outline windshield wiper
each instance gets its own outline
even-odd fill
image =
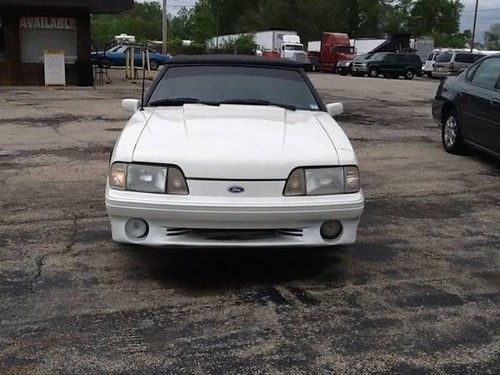
[[[213,106],[219,106],[219,102],[204,101],[199,99],[193,98],[177,98],[173,99],[165,99],[154,101],[149,103],[149,106],[153,107],[166,106],[181,106],[185,104],[201,104]]]
[[[298,108],[296,106],[290,105],[285,104],[275,103],[269,101],[257,99],[235,99],[231,100],[227,100],[219,102],[219,104],[231,104],[252,105],[274,106],[294,111]]]

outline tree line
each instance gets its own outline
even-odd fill
[[[323,31],[346,32],[353,38],[365,37],[378,38],[397,33],[408,33],[415,37],[434,37],[437,46],[456,47],[463,47],[470,37],[470,33],[459,33],[459,27],[463,4],[458,0],[198,0],[194,7],[181,9],[176,15],[168,17],[169,40],[173,47],[181,40],[191,40],[197,42],[200,47],[206,40],[217,35],[240,33],[251,33],[272,28],[279,29],[296,30],[304,41],[318,40]],[[159,3],[154,0],[136,4],[134,8],[117,16],[97,15],[92,16],[92,36],[97,41],[110,40],[116,35],[122,33],[133,35],[140,40],[161,40],[161,8]],[[192,48],[198,48],[195,43]]]

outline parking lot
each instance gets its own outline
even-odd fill
[[[140,84],[125,83],[113,76],[113,84],[90,89],[0,88],[0,373],[14,374],[67,373],[291,373],[497,373],[500,369],[499,289],[500,207],[500,168],[497,160],[476,154],[460,157],[446,154],[442,148],[440,130],[430,116],[431,102],[439,82],[421,79],[412,81],[347,77],[325,74],[310,74],[325,102],[344,102],[346,112],[338,119],[350,138],[358,155],[367,202],[356,245],[330,250],[177,250],[136,248],[112,243],[103,200],[109,153],[128,116],[121,109],[121,99],[140,96]]]

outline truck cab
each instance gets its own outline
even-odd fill
[[[342,33],[335,33],[325,32],[322,34],[321,45],[319,53],[311,51],[309,58],[311,62],[313,70],[335,72],[340,61],[352,61],[356,56],[354,49],[350,43],[349,35]]]
[[[304,49],[304,45],[302,44],[298,35],[283,35],[283,41],[280,48],[280,57],[283,58],[289,59],[298,63],[305,64],[307,59],[307,55]]]

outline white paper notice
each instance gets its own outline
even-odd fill
[[[47,50],[44,54],[44,61],[45,83],[46,87],[50,85],[64,86],[66,85],[65,68],[65,59],[63,51],[59,52],[47,52]]]

